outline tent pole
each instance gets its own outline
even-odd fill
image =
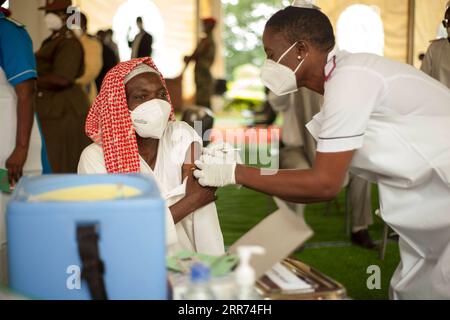
[[[196,31],[195,29],[196,35],[196,46],[200,38],[200,18],[201,4],[200,0],[196,0]]]
[[[416,1],[414,0],[408,0],[408,29],[407,50],[407,63],[413,65],[414,63],[414,41],[415,19],[415,15]]]

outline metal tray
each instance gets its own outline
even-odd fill
[[[340,300],[347,299],[346,289],[339,283],[311,267],[295,259],[288,258],[283,261],[282,264],[303,280],[311,284],[314,289],[302,292],[283,292],[270,280],[265,276],[263,277],[257,282],[256,287],[258,291],[265,299],[272,300]]]

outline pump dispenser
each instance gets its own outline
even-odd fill
[[[235,298],[238,300],[258,300],[262,297],[256,292],[255,288],[256,278],[254,270],[250,264],[250,260],[253,254],[257,254],[260,255],[265,254],[265,248],[258,246],[242,246],[237,248],[237,252],[239,256],[240,262],[235,272],[236,290]]]

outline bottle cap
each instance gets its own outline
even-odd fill
[[[210,269],[206,266],[200,263],[197,263],[192,266],[191,271],[191,281],[195,283],[208,282],[210,279]]]

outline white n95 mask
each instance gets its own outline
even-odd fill
[[[149,138],[160,139],[162,136],[167,126],[171,110],[171,106],[167,101],[159,99],[152,99],[142,104],[137,107],[131,112],[131,116],[132,122],[136,132],[140,137],[145,138]]]
[[[61,18],[57,15],[54,13],[50,12],[45,15],[44,20],[45,24],[49,30],[54,31],[56,31],[60,30],[63,26],[63,22]]]
[[[298,89],[297,85],[296,74],[305,60],[306,56],[298,65],[294,71],[288,67],[280,63],[280,62],[293,47],[298,43],[296,42],[288,49],[283,54],[277,62],[267,59],[262,69],[261,74],[261,79],[264,86],[266,87],[276,95],[279,96],[286,95],[290,93],[296,92]]]

